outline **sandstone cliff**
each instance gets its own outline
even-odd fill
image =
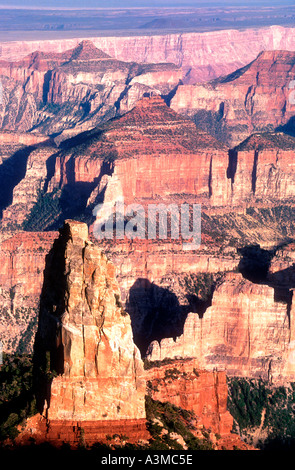
[[[88,202],[90,206],[103,197],[103,202],[111,202],[123,196],[126,204],[136,201],[141,201],[145,204],[149,201],[189,201],[193,202],[210,200],[213,205],[222,205],[229,196],[230,182],[226,175],[227,148],[207,133],[197,130],[190,120],[179,115],[169,108],[161,97],[156,96],[151,98],[144,98],[127,114],[101,127],[83,135],[69,143],[69,149],[62,152],[57,156],[54,175],[48,186],[49,191],[57,187],[70,189],[72,181],[83,183],[90,188]]]
[[[0,336],[4,351],[11,354],[20,353],[31,353],[33,349],[34,338],[37,329],[39,302],[43,281],[43,272],[45,265],[45,258],[50,249],[57,234],[52,232],[48,233],[27,233],[21,232],[1,242],[1,251],[0,255],[1,271],[0,275],[1,307]]]
[[[287,288],[283,289],[278,286],[271,287],[265,284],[255,284],[235,272],[227,275],[214,292],[211,306],[201,315],[190,313],[187,318],[184,327],[183,335],[175,339],[169,338],[151,344],[148,356],[150,360],[159,360],[172,357],[192,357],[200,360],[200,365],[207,369],[217,368],[226,371],[227,375],[259,377],[283,383],[285,379],[294,380],[294,327],[292,294]]]
[[[3,96],[0,109],[0,117],[2,112],[2,121],[0,125],[3,129],[24,131],[31,130],[38,131],[47,134],[63,134],[59,141],[85,130],[125,112],[131,109],[142,96],[158,94],[168,95],[178,84],[182,78],[182,70],[173,64],[139,64],[135,62],[124,62],[113,58],[94,46],[90,40],[84,40],[73,49],[62,52],[34,52],[22,60],[14,62],[0,61],[0,75],[4,75],[2,80]]]
[[[138,349],[134,346],[130,320],[121,303],[119,290],[115,277],[115,269],[98,247],[88,241],[88,230],[86,225],[78,222],[67,221],[47,260],[41,301],[39,322],[35,348],[35,357],[40,366],[47,364],[49,370],[58,374],[52,381],[47,395],[39,397],[44,406],[44,416],[50,420],[75,420],[79,421],[145,419],[144,399],[145,391],[145,381],[143,375],[143,367]]]
[[[156,367],[144,372],[139,352],[133,342],[130,318],[123,308],[113,266],[98,247],[88,241],[88,230],[86,224],[67,220],[46,260],[43,289],[41,297],[39,322],[36,337],[34,355],[37,403],[43,414],[29,419],[17,439],[17,443],[24,444],[33,438],[38,443],[48,441],[58,446],[68,441],[74,447],[83,441],[88,446],[98,441],[107,443],[107,437],[115,433],[122,436],[122,429],[130,441],[138,443],[145,438],[145,444],[150,437],[146,429],[144,397],[148,390],[153,399],[174,404],[195,413],[198,422],[192,427],[194,436],[204,439],[201,429],[210,429],[212,442],[216,444],[215,434],[219,434],[229,450],[234,444],[244,447],[237,437],[230,437],[233,421],[226,408],[227,398],[226,378],[224,373],[213,373],[199,370],[197,361],[177,363],[176,378],[173,365]],[[146,380],[150,381],[146,391]]]
[[[111,56],[119,60],[147,63],[157,63],[162,62],[173,63],[183,68],[187,81],[191,83],[206,81],[231,72],[251,62],[263,50],[295,50],[293,28],[277,26],[270,27],[253,29],[215,31],[200,33],[167,34],[147,36],[119,37],[95,37],[90,39],[96,46]],[[2,59],[16,60],[37,50],[55,53],[61,53],[78,45],[82,38],[61,40],[5,42],[1,44]]]
[[[294,195],[294,173],[292,155],[295,144],[294,138],[278,133],[255,134],[230,152],[225,146],[203,131],[198,131],[190,120],[172,111],[160,97],[145,98],[129,113],[100,127],[76,137],[58,150],[54,146],[42,144],[28,152],[24,177],[11,190],[12,204],[5,206],[2,223],[4,237],[14,239],[9,227],[37,231],[60,226],[67,217],[86,219],[90,225],[90,234],[94,243],[92,210],[98,202],[110,202],[123,197],[127,203],[139,202],[145,206],[149,203],[165,203],[200,202],[202,206],[202,232],[201,247],[193,252],[183,250],[182,240],[134,240],[98,241],[118,268],[117,274],[123,301],[131,309],[134,334],[144,354],[149,341],[167,336],[181,336],[186,314],[194,310],[200,299],[194,289],[192,274],[215,274],[239,269],[240,256],[235,248],[258,242],[267,249],[290,241],[294,230],[292,219],[292,199]],[[12,264],[19,262],[13,250],[10,254]],[[44,265],[36,260],[35,271],[43,269]],[[32,248],[31,257],[40,246],[36,241],[36,248]],[[158,319],[162,311],[164,316],[158,326]],[[232,211],[233,206],[238,208],[237,212]],[[23,297],[23,306],[28,304]]]
[[[228,174],[232,183],[232,204],[239,205],[246,202],[254,206],[258,203],[266,204],[266,201],[275,201],[292,200],[295,194],[294,179],[295,175],[293,158],[295,145],[295,138],[281,133],[267,133],[263,134],[257,133],[251,136],[239,145],[229,153],[229,161]]]
[[[154,400],[167,401],[183,409],[194,411],[202,424],[216,433],[222,435],[230,434],[233,424],[233,420],[227,409],[227,391],[226,376],[224,372],[211,372],[204,370],[200,370],[197,360],[190,360],[184,361],[178,360],[167,365],[163,365],[159,367],[151,367],[148,371],[147,376],[148,382],[147,382],[149,394]]]
[[[276,130],[280,126],[288,125],[294,113],[294,104],[290,99],[291,94],[290,83],[294,78],[295,58],[294,52],[277,50],[261,52],[253,62],[227,76],[214,80],[206,84],[186,85],[178,87],[177,91],[171,102],[171,107],[177,111],[193,118],[197,125],[226,143],[231,147],[238,144],[254,132],[264,132]]]

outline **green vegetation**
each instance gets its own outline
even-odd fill
[[[27,321],[27,327],[20,339],[19,342],[16,352],[18,354],[28,354],[29,352],[30,346],[36,333],[37,328],[38,318],[37,312],[31,311],[32,310],[28,311],[31,313]]]
[[[217,280],[222,277],[222,274],[216,273],[199,273],[197,274],[189,274],[184,277],[185,278],[179,282],[185,287],[186,294],[195,295],[201,300],[204,301],[208,301],[211,297],[214,286]]]
[[[266,404],[268,394],[264,383],[260,380],[234,379],[229,379],[229,388],[230,390],[228,406],[230,411],[234,418],[238,423],[241,430],[251,427],[260,425],[261,421],[262,411]]]
[[[190,358],[183,358],[179,359],[171,358],[166,358],[162,360],[154,361],[149,361],[149,360],[145,358],[144,361],[144,369],[147,370],[148,370],[155,367],[160,367],[164,365],[167,365],[172,364],[178,361],[179,360],[182,362],[189,361],[192,359]]]
[[[148,396],[146,398],[146,411],[148,423],[148,429],[152,436],[149,447],[147,448],[157,450],[165,450],[172,449],[179,450],[184,449],[182,445],[171,437],[171,433],[175,433],[182,437],[188,450],[213,450],[212,444],[208,438],[204,434],[204,439],[199,439],[194,436],[192,432],[195,429],[194,422],[196,418],[194,413],[183,409],[169,403],[164,403],[153,400]]]
[[[59,112],[61,110],[62,106],[61,104],[55,103],[48,103],[47,105],[46,103],[46,108],[45,108],[47,112],[55,114]]]
[[[3,353],[3,364],[0,369],[0,442],[8,438],[13,439],[18,435],[17,426],[27,417],[32,415],[36,412],[35,401],[33,394],[33,366],[31,356],[27,355],[11,356]]]
[[[273,132],[273,129],[270,128],[270,132],[260,132],[253,134],[244,141],[239,144],[235,149],[239,151],[250,150],[255,150],[260,151],[266,148],[274,149],[273,148],[285,150],[294,150],[295,146],[295,138],[287,134],[284,134],[280,132]]]
[[[266,244],[275,246],[292,241],[294,237],[295,223],[293,206],[288,204],[272,205],[270,201],[268,207],[259,207],[259,201],[256,206],[247,208],[245,213],[230,212],[223,215],[211,215],[203,210],[202,215],[202,234],[207,236],[213,239],[215,243],[221,247],[227,245],[235,247],[241,247],[258,244],[262,246]]]
[[[176,380],[181,374],[181,373],[178,369],[174,367],[173,369],[169,369],[165,370],[165,375],[164,379],[166,380],[167,379]]]
[[[229,394],[228,401],[228,407],[230,412],[234,418],[236,427],[246,437],[248,442],[251,443],[251,432],[259,427],[263,430],[266,430],[267,438],[263,441],[259,441],[258,446],[262,449],[279,449],[286,450],[295,448],[295,383],[288,384],[288,387],[280,386],[276,387],[267,382],[260,379],[230,378],[228,381]]]
[[[45,194],[39,193],[36,204],[33,207],[30,213],[27,217],[23,224],[23,230],[28,231],[41,231],[45,229],[49,226],[60,216],[61,210],[59,199],[59,191],[54,191],[51,193]]]

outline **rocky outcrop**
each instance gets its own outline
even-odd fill
[[[200,370],[197,360],[189,360],[185,361],[179,360],[159,367],[152,367],[148,370],[147,377],[148,381],[147,383],[150,396],[155,400],[164,402],[167,401],[183,409],[193,411],[200,421],[207,429],[209,428],[215,433],[222,435],[230,434],[233,424],[233,419],[227,409],[227,389],[226,376],[224,372],[211,372],[204,370]]]
[[[171,110],[159,96],[141,99],[132,110],[123,116],[68,140],[58,154],[52,145],[43,149],[41,143],[35,151],[31,148],[24,149],[23,157],[16,153],[14,159],[21,160],[20,165],[8,165],[0,167],[0,178],[3,171],[4,189],[12,173],[24,168],[21,175],[16,174],[9,189],[4,191],[2,208],[6,210],[3,215],[3,226],[21,226],[30,217],[30,223],[26,225],[27,229],[39,230],[59,227],[64,218],[88,214],[91,219],[91,211],[98,202],[112,203],[123,197],[127,205],[136,202],[146,205],[150,203],[202,203],[203,210],[220,207],[229,212],[233,206],[240,206],[242,211],[247,207],[263,203],[279,203],[293,199],[295,190],[292,154],[295,144],[294,137],[279,133],[256,133],[232,150],[202,130],[196,129],[192,121]],[[46,193],[53,207],[37,224],[30,216],[30,210],[37,209],[39,195]],[[85,57],[80,50],[82,60],[74,59],[81,68]],[[4,147],[3,158],[6,151]]]
[[[161,341],[152,343],[148,356],[150,360],[162,360],[166,358],[181,357],[196,358],[205,369],[212,369],[217,368],[226,371],[227,375],[240,376],[260,377],[279,382],[288,379],[294,379],[294,341],[293,310],[292,293],[287,289],[283,289],[262,284],[255,284],[243,278],[241,274],[232,273],[227,275],[214,292],[211,305],[202,316],[193,313],[189,314],[185,322],[183,335],[175,339],[168,338]]]
[[[1,305],[0,336],[4,351],[11,354],[20,353],[31,353],[33,348],[34,339],[37,329],[39,302],[43,281],[43,273],[45,266],[45,258],[52,246],[54,240],[58,234],[52,232],[46,233],[27,233],[21,232],[1,242],[0,261],[1,266],[0,281]]]
[[[1,67],[0,69],[1,90],[0,105],[0,129],[14,131],[25,132],[32,128],[35,121],[36,111],[36,103],[33,95],[26,92],[23,88],[22,83],[2,75]]]
[[[292,91],[290,83],[293,79],[295,67],[295,52],[277,50],[261,52],[254,61],[231,74],[203,85],[185,85],[178,87],[177,91],[171,102],[171,107],[176,111],[192,117],[198,126],[207,131],[227,144],[231,147],[238,144],[254,132],[261,132],[274,131],[280,126],[288,125],[290,120],[294,114],[294,104],[290,98]]]
[[[30,211],[37,201],[40,194],[46,184],[46,180],[50,171],[50,156],[55,153],[56,149],[54,142],[45,136],[31,134],[27,133],[3,132],[0,135],[1,149],[0,180],[0,198],[1,230],[1,238],[14,234],[17,229],[21,229],[24,221]]]
[[[43,397],[40,387],[40,405],[44,406],[43,413],[49,421],[88,421],[145,419],[144,397],[145,393],[145,381],[143,375],[143,366],[139,351],[134,344],[130,320],[121,303],[119,290],[115,277],[115,269],[98,247],[88,241],[88,229],[86,224],[72,221],[67,221],[47,260],[40,310],[39,324],[36,338],[35,353],[36,363],[47,367],[58,374],[51,382],[48,392]]]
[[[131,109],[142,96],[158,94],[168,95],[178,84],[182,78],[182,70],[173,64],[139,64],[135,62],[125,62],[114,59],[93,45],[91,41],[85,40],[72,49],[61,53],[55,52],[34,52],[20,61],[11,63],[4,61],[0,62],[0,73],[5,77],[2,81],[2,87],[4,91],[2,103],[3,113],[2,128],[12,130],[32,130],[42,132],[46,134],[63,134],[59,141],[95,126],[100,123],[112,118]],[[16,97],[21,98],[21,106],[17,101],[12,107],[12,100],[16,101]],[[8,93],[13,93],[13,97],[9,99]]]
[[[186,75],[186,80],[192,83],[209,80],[225,74],[230,73],[252,61],[262,50],[295,50],[294,35],[294,29],[280,26],[272,26],[270,27],[240,30],[233,29],[221,31],[211,31],[203,33],[187,33],[151,35],[147,36],[99,37],[89,38],[95,45],[109,55],[119,60],[147,63],[155,63],[164,62],[173,63],[182,68]],[[52,53],[63,52],[78,45],[81,39],[67,39],[62,41],[58,40],[36,41],[21,41],[1,43],[2,59],[16,60],[37,50],[42,51],[47,51]]]
[[[127,204],[137,201],[146,204],[150,201],[177,201],[196,202],[201,201],[205,204],[221,205],[229,198],[230,182],[226,176],[227,148],[207,133],[197,130],[192,122],[171,110],[160,97],[142,98],[130,112],[98,129],[83,135],[72,143],[72,148],[61,153],[56,160],[55,174],[49,185],[49,190],[59,187],[69,186],[72,181],[93,185],[93,191],[89,195],[88,205],[93,205],[96,201],[100,201],[103,193],[103,202],[111,202],[122,196]]]
[[[246,203],[254,205],[258,202],[275,201],[292,200],[295,195],[295,170],[293,158],[295,145],[295,138],[281,133],[272,133],[260,134],[258,133],[251,136],[230,152],[228,174],[232,183],[232,204],[239,205]]]
[[[32,147],[27,159],[26,166],[25,177],[12,189],[12,203],[3,211],[1,225],[3,230],[9,228],[14,230],[22,228],[28,215],[36,204],[40,201],[40,196],[46,185],[48,173],[48,164],[51,158],[56,151],[55,147],[49,146],[41,146],[38,148]]]
[[[230,150],[208,134],[195,128],[191,121],[183,118],[168,108],[160,97],[142,99],[131,112],[97,130],[81,136],[82,143],[73,139],[72,148],[59,154],[56,160],[54,175],[48,187],[50,192],[59,187],[71,188],[71,180],[89,187],[87,207],[93,207],[96,201],[111,203],[123,197],[127,205],[135,201],[145,205],[150,202],[179,203],[184,202],[201,203],[203,208],[223,206],[223,210],[231,210],[232,206],[254,205],[267,200],[275,203],[294,198],[294,168],[292,156],[295,146],[295,138],[282,133],[255,133],[234,149]]]

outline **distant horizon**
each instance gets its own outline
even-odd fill
[[[122,9],[151,9],[164,8],[171,9],[175,8],[179,9],[190,8],[227,8],[236,7],[234,8],[265,7],[270,8],[284,5],[294,6],[294,0],[283,0],[270,2],[266,0],[249,0],[241,3],[237,0],[209,0],[205,1],[187,0],[183,2],[176,0],[132,0],[109,0],[106,8],[104,0],[88,0],[86,7],[81,0],[63,0],[62,4],[55,0],[27,0],[25,6],[21,0],[15,0],[12,4],[8,4],[6,0],[0,0],[0,9],[41,10],[99,10]]]
[[[145,33],[149,35],[194,32],[205,32],[222,30],[243,29],[277,26],[295,27],[295,5],[289,5],[294,0],[273,1],[270,6],[266,0],[249,0],[241,3],[236,0],[228,0],[224,1],[216,0],[186,0],[182,3],[178,0],[143,0],[108,0],[107,4],[101,0],[88,0],[86,7],[81,0],[61,0],[62,4],[52,0],[32,0],[21,1],[17,0],[12,0],[12,5],[7,5],[7,0],[0,0],[0,41],[55,39],[63,39],[77,37],[89,37],[117,35],[136,35]]]

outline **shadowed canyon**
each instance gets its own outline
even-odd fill
[[[9,433],[12,410],[5,412],[0,400],[1,440],[9,446],[48,442],[55,446],[108,445],[114,449],[129,445],[138,448],[217,450],[263,448],[278,440],[293,444],[293,391],[295,380],[295,249],[294,233],[295,169],[295,106],[294,102],[295,52],[294,27],[272,26],[267,28],[145,36],[104,37],[58,41],[2,43],[0,67],[1,92],[0,111],[0,337],[5,357],[0,376],[13,365],[13,356],[28,359],[32,382],[29,388],[34,397],[34,410],[24,412],[26,420],[15,418],[16,436]],[[160,215],[154,237],[146,237],[146,218],[128,235],[97,239],[97,207],[114,207],[118,200],[147,212],[150,205],[168,208],[166,236],[161,236]],[[185,247],[189,238],[173,236],[171,207],[201,205],[201,234],[199,246]],[[279,430],[271,402],[279,414],[289,410],[285,428]],[[130,227],[135,210],[124,215],[122,224]],[[111,220],[112,229],[118,227],[118,219]],[[24,409],[31,406],[27,396]]]

